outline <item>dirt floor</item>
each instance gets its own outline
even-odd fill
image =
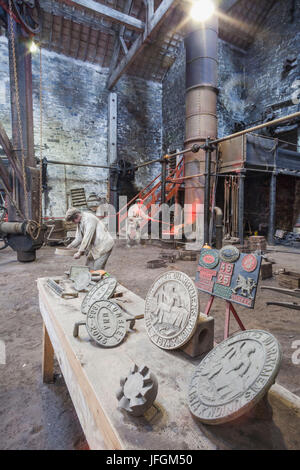
[[[0,340],[6,343],[6,365],[0,365],[0,449],[87,449],[85,438],[57,363],[55,384],[47,385],[42,383],[41,374],[42,342],[42,321],[38,305],[38,297],[35,280],[40,277],[61,275],[73,264],[84,264],[84,259],[76,261],[69,257],[54,255],[55,247],[45,247],[37,252],[37,262],[23,264],[16,262],[16,254],[8,248],[0,253],[0,303],[1,307]],[[300,396],[300,365],[292,364],[293,342],[300,341],[300,312],[275,306],[267,307],[265,302],[270,299],[291,302],[294,298],[258,289],[256,304],[254,311],[238,306],[237,311],[247,328],[265,329],[273,333],[280,342],[283,352],[282,366],[277,381],[291,391]],[[144,298],[152,281],[159,275],[169,269],[176,269],[184,272],[194,278],[197,262],[177,261],[166,268],[154,269],[146,269],[146,261],[158,258],[162,247],[147,245],[129,249],[119,242],[113,251],[106,268],[125,286]],[[273,251],[267,255],[274,260],[273,271],[283,267],[300,272],[300,253],[279,253]],[[225,305],[223,301],[216,299],[212,311],[215,321],[215,339],[218,343],[223,337]],[[260,285],[278,285],[275,276],[270,280],[260,281]],[[201,299],[201,310],[204,311],[208,296],[202,294]],[[231,323],[232,333],[238,329],[233,319]]]

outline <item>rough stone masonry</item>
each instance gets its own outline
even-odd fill
[[[102,165],[107,165],[108,91],[106,87],[108,73],[107,69],[43,50],[42,55],[43,101],[43,156],[50,160],[78,162]],[[118,95],[118,158],[123,158],[136,163],[160,157],[162,150],[162,116],[161,112],[162,90],[161,84],[129,76],[125,76],[118,84],[115,91]],[[93,191],[102,196],[106,196],[107,188],[108,170],[100,169],[48,164],[48,180],[49,190],[45,196],[44,215],[62,217],[66,210],[66,196],[72,188],[84,187],[87,196]],[[1,120],[9,136],[11,135],[8,49],[6,37],[0,37],[0,110]],[[35,153],[39,159],[40,110],[39,105],[39,54],[32,57]],[[136,175],[136,187],[141,190],[159,173],[160,165],[140,169]]]

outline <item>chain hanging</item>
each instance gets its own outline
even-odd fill
[[[9,0],[9,6],[10,24],[9,33],[11,41],[12,46],[13,66],[14,80],[16,100],[17,115],[19,135],[19,139],[21,148],[21,161],[22,165],[23,185],[25,204],[25,215],[28,220],[29,216],[29,204],[27,188],[26,181],[27,181],[26,176],[25,158],[24,151],[24,146],[22,129],[21,122],[20,106],[19,97],[19,90],[17,72],[16,57],[15,44],[15,40],[13,28],[13,23],[12,0]]]
[[[43,134],[43,118],[42,97],[42,52],[41,43],[39,48],[40,54],[40,87],[39,91],[40,111],[40,163],[39,184],[39,224],[42,225],[42,161],[43,157],[42,156]]]

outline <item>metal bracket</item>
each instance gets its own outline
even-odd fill
[[[84,325],[85,327],[86,323],[85,321],[79,321],[81,322],[76,322],[73,329],[73,335],[74,337],[78,337],[79,333],[79,326],[83,326]]]

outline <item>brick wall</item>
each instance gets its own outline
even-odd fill
[[[106,85],[109,70],[43,50],[43,156],[50,160],[55,160],[107,165],[107,138],[108,92]],[[115,89],[118,95],[118,156],[137,163],[160,156],[162,149],[161,101],[162,89],[160,84],[131,77],[124,77]],[[66,208],[66,193],[73,188],[84,187],[87,197],[92,190],[101,195],[106,195],[108,170],[100,169],[48,164],[49,191],[45,196],[45,214],[49,216],[62,216]],[[10,137],[10,107],[7,42],[5,38],[0,37],[0,105],[1,119]],[[34,126],[36,155],[39,158],[39,55],[32,58],[33,82]],[[157,174],[159,167],[153,166],[136,172],[136,187],[141,189]]]

